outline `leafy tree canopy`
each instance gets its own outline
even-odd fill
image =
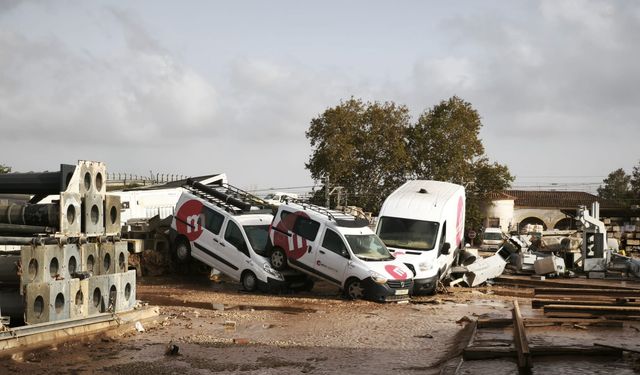
[[[386,196],[408,179],[433,179],[461,184],[467,186],[467,224],[478,228],[480,224],[480,204],[490,192],[502,190],[510,186],[513,179],[506,166],[490,162],[484,155],[484,148],[478,134],[482,125],[480,116],[470,104],[455,96],[423,112],[413,125],[407,107],[391,102],[364,102],[359,99],[352,98],[326,110],[312,121],[306,135],[312,147],[312,153],[306,166],[315,180],[329,181],[330,186],[343,186],[347,191],[349,204],[361,206],[368,211],[377,212]],[[318,203],[324,203],[325,190],[320,190],[313,199]]]
[[[617,202],[625,206],[627,206],[640,203],[640,161],[633,169],[631,175],[627,174],[622,168],[617,169],[613,171],[603,180],[603,184],[598,189],[598,196]]]

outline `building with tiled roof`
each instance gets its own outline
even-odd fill
[[[572,216],[580,205],[590,207],[593,202],[599,202],[601,212],[623,209],[620,205],[615,202],[603,199],[590,193],[574,191],[541,191],[519,190],[505,190],[505,191],[489,194],[489,201],[485,206],[485,227],[500,227],[504,232],[524,228],[527,224],[540,225],[545,229],[571,229],[576,227]]]

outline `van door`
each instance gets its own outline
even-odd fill
[[[442,231],[438,243],[438,267],[441,273],[441,277],[445,275],[448,269],[452,264],[454,249],[450,247],[448,255],[442,253],[444,245],[447,241],[447,222],[445,221],[442,226]]]
[[[202,227],[202,234],[192,243],[191,250],[193,257],[206,264],[222,271],[224,263],[220,262],[220,253],[221,249],[220,242],[221,232],[225,219],[224,215],[206,206],[203,206],[199,220]]]
[[[243,269],[245,269],[250,260],[250,255],[248,245],[244,237],[243,232],[239,225],[230,219],[228,219],[224,234],[224,239],[220,241],[220,244],[223,248],[223,257],[226,264],[225,264],[230,270],[229,276],[239,280]]]
[[[320,227],[320,223],[307,217],[308,216],[297,213],[292,230],[292,235],[290,239],[290,245],[287,257],[291,263],[301,268],[311,271],[315,269],[316,254],[317,250],[316,241]]]
[[[349,261],[349,254],[346,246],[342,238],[335,232],[331,229],[327,228],[323,237],[321,246],[318,248],[315,265],[316,269],[322,276],[335,283],[341,286],[343,281],[345,272]]]

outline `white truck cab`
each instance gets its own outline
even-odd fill
[[[192,258],[212,267],[233,279],[241,282],[244,289],[248,291],[254,291],[258,289],[265,291],[278,291],[285,287],[286,283],[284,276],[272,268],[264,254],[268,238],[268,230],[273,217],[270,213],[270,209],[260,209],[230,196],[225,197],[228,186],[219,190],[190,180],[184,187],[187,191],[183,192],[178,201],[171,226],[170,235],[175,257],[180,262],[185,262]]]
[[[345,297],[353,299],[364,298],[376,301],[396,301],[409,299],[413,284],[410,270],[401,262],[395,260],[384,244],[368,226],[368,220],[310,204],[289,203],[280,205],[271,225],[269,233],[271,247],[269,251],[272,266],[277,270],[282,270],[289,266],[295,269],[338,286],[343,290]]]
[[[486,228],[482,234],[482,241],[480,249],[484,251],[497,251],[502,245],[505,241],[505,238],[500,228]]]
[[[376,232],[398,261],[405,263],[411,270],[414,277],[414,293],[434,294],[438,281],[444,279],[455,262],[463,240],[465,216],[465,192],[462,186],[445,182],[426,180],[410,180],[401,186],[387,197],[381,208],[376,228]]]

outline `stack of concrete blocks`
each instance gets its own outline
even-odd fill
[[[607,233],[607,237],[610,238],[616,239],[620,245],[620,248],[629,252],[640,250],[640,217],[634,217],[630,219],[614,218],[604,218],[602,221],[604,222]]]
[[[22,247],[21,260],[23,267],[21,278],[21,288],[24,298],[26,324],[32,324],[69,319],[80,319],[103,313],[116,313],[133,309],[136,303],[135,270],[128,271],[128,256],[127,241],[119,241],[120,229],[120,198],[106,194],[106,170],[103,163],[81,161],[73,175],[69,177],[69,189],[60,195],[60,237],[72,240],[63,245],[31,245]]]

